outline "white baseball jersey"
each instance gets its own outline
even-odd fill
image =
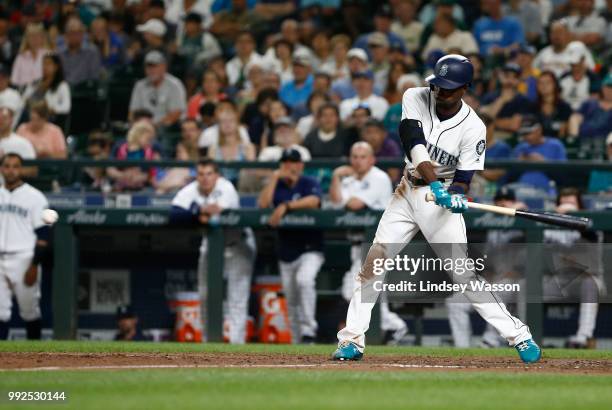
[[[543,71],[551,71],[559,78],[561,75],[570,70],[572,61],[575,61],[576,57],[584,57],[584,63],[589,70],[593,70],[595,67],[595,63],[590,51],[588,49],[581,41],[573,41],[568,44],[565,49],[557,53],[554,49],[552,45],[546,47],[540,51],[534,59],[533,66]]]
[[[205,195],[201,193],[198,187],[198,182],[194,181],[183,188],[177,193],[172,202],[172,206],[177,206],[189,211],[194,203],[199,207],[215,204],[224,209],[235,209],[240,207],[239,196],[233,184],[223,177],[219,177],[213,189],[209,195]],[[227,229],[224,236],[226,245],[232,245],[238,242],[240,238],[241,230]],[[205,252],[207,244],[206,236],[203,239],[201,250]]]
[[[409,89],[404,93],[402,101],[402,119],[412,119],[421,121],[429,155],[437,176],[441,178],[452,179],[456,170],[484,170],[486,138],[486,126],[473,110],[464,101],[459,111],[451,118],[441,122],[436,113],[436,102],[432,91],[427,87],[417,87]],[[408,172],[417,176],[415,166],[406,158]]]
[[[341,191],[342,201],[339,205],[343,208],[350,198],[354,197],[362,201],[368,208],[376,210],[382,210],[387,206],[392,194],[392,183],[387,173],[383,171],[379,168],[374,166],[361,179],[357,179],[356,176],[349,176],[341,180]]]
[[[42,211],[48,207],[48,203],[44,195],[39,190],[24,182],[23,184],[11,191],[7,190],[4,186],[0,187],[0,252],[14,253],[23,252],[33,252],[36,242],[36,234],[34,231],[44,225],[42,218]]]

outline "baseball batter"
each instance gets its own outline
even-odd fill
[[[230,343],[237,344],[245,343],[247,318],[251,279],[255,254],[255,240],[251,228],[225,230],[224,276],[227,280],[227,293],[226,304],[228,308],[229,334]],[[172,202],[171,220],[176,223],[184,222],[188,223],[197,222],[204,224],[214,224],[220,213],[225,209],[232,209],[239,208],[239,196],[232,183],[219,175],[219,171],[215,163],[209,160],[203,160],[198,163],[197,170],[197,180],[187,185],[177,193]],[[208,265],[207,255],[208,241],[204,235],[200,250],[200,258],[198,266],[198,281],[202,300],[206,300],[207,269]]]
[[[27,339],[41,339],[40,285],[39,264],[47,250],[49,230],[42,220],[42,213],[48,206],[48,202],[42,193],[30,185],[22,181],[22,157],[15,153],[7,153],[1,160],[1,172],[5,183],[0,189],[0,250],[0,341],[8,337],[8,323],[11,317],[12,299],[14,294],[19,307],[19,314],[26,324]]]
[[[434,244],[463,244],[467,243],[465,223],[461,214],[467,210],[467,202],[464,195],[468,190],[474,172],[484,168],[486,129],[479,117],[462,99],[473,76],[473,67],[468,59],[459,55],[446,55],[435,64],[434,74],[426,79],[431,86],[408,89],[402,98],[402,118],[399,128],[400,138],[407,157],[404,175],[379,223],[375,238],[360,272],[355,279],[359,284],[352,296],[347,315],[346,327],[338,333],[339,345],[331,357],[336,360],[358,360],[362,358],[365,345],[365,333],[368,328],[374,303],[361,301],[364,291],[373,292],[373,282],[380,279],[373,274],[374,259],[394,257],[395,248],[409,242],[420,229],[428,242]],[[499,332],[517,351],[525,363],[537,362],[541,356],[541,350],[533,340],[528,327],[510,314],[498,297],[492,293],[475,292],[467,290],[465,294],[479,314]],[[427,202],[425,198],[430,191],[433,195],[436,203]]]

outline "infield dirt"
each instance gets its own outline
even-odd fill
[[[431,371],[456,371],[537,372],[583,374],[612,374],[612,360],[543,358],[541,362],[534,365],[523,365],[518,358],[502,357],[456,357],[396,355],[366,355],[361,362],[333,362],[328,356],[320,355],[273,353],[137,353],[27,353],[2,352],[0,356],[0,370],[29,370],[108,369],[181,367],[190,368],[247,368],[251,367],[264,368],[308,368],[336,370],[375,371],[401,371],[421,369]]]

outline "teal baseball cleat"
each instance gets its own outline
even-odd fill
[[[336,350],[332,355],[332,360],[345,361],[357,361],[362,359],[363,353],[359,351],[356,345],[347,341],[343,341],[345,342],[341,342]]]
[[[542,355],[540,347],[537,345],[533,339],[529,339],[514,345],[522,361],[527,364],[534,363],[540,360]]]

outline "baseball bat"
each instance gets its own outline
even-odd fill
[[[475,202],[468,202],[468,207],[472,209],[476,209],[508,216],[519,217],[557,226],[580,230],[584,230],[591,226],[592,222],[589,218],[580,217],[549,212],[518,210],[494,205],[477,203]],[[426,201],[431,202],[435,201],[435,196],[431,193],[426,193]]]

